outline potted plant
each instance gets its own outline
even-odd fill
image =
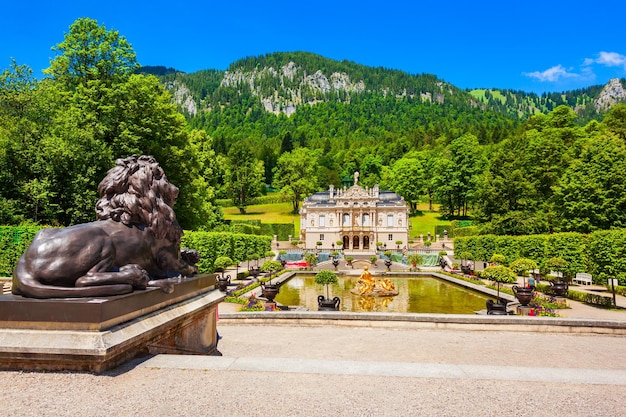
[[[376,242],[376,246],[378,250],[382,250],[383,246],[383,243],[379,241],[380,242]]]
[[[400,245],[402,245],[403,241],[401,240],[396,240],[395,243],[398,250],[400,249]]]
[[[221,272],[221,276],[218,274],[217,281],[217,286],[220,291],[225,292],[227,288],[230,283],[230,275],[225,275],[225,269],[234,263],[230,257],[224,256],[220,256],[215,259],[214,263],[214,267],[217,272]]]
[[[471,261],[473,260],[473,256],[471,252],[461,252],[459,255],[462,261],[465,261],[465,265],[461,264],[461,269],[463,273],[468,275],[470,274],[472,269],[472,265]]]
[[[376,260],[377,262],[378,258],[376,255],[371,255],[369,259],[371,264],[374,265],[376,265]]]
[[[512,289],[516,297],[522,306],[527,306],[530,302],[533,296],[534,288],[527,284],[526,276],[529,270],[533,270],[538,267],[536,262],[527,258],[518,258],[510,264],[511,271],[512,269],[516,275],[523,277],[523,287],[513,286]]]
[[[413,269],[416,269],[418,265],[421,265],[423,261],[423,257],[420,255],[416,253],[415,253],[408,255],[408,261],[412,266]]]
[[[335,250],[331,252],[332,263],[336,271],[339,264],[339,258],[340,252],[336,250]]]
[[[250,275],[254,278],[255,278],[261,273],[260,269],[258,265],[258,261],[260,258],[259,254],[255,253],[254,253],[250,255],[250,259],[255,261],[256,265],[257,266],[253,266],[250,270]]]
[[[353,267],[352,262],[355,259],[351,256],[346,256],[345,259],[348,265]]]
[[[447,263],[445,259],[444,258],[449,254],[445,251],[441,251],[438,253],[439,257],[439,264],[442,269],[446,267],[447,265]]]
[[[287,262],[286,255],[287,254],[286,250],[280,250],[277,259],[280,263],[281,262],[282,267],[284,268]]]
[[[269,272],[269,279],[267,283],[261,283],[262,293],[264,297],[269,301],[267,302],[272,302],[275,297],[279,291],[279,286],[272,284],[272,272],[280,270],[282,266],[279,261],[273,260],[268,260],[261,265],[261,271],[265,272]]]
[[[390,251],[385,251],[383,254],[386,258],[384,262],[386,267],[387,267],[387,271],[389,271],[392,264],[391,255],[392,257],[392,252]]]
[[[568,283],[565,277],[565,272],[568,265],[567,261],[560,257],[553,257],[546,260],[545,264],[547,271],[554,271],[557,273],[556,277],[550,275],[546,275],[550,283],[552,293],[556,296],[564,297],[567,296],[568,290]]]
[[[338,279],[336,275],[332,272],[327,270],[319,271],[315,276],[315,280],[316,284],[322,285],[326,285],[326,298],[322,295],[318,295],[318,308],[320,311],[327,310],[339,310],[340,301],[339,297],[335,297],[332,299],[330,299],[329,285],[337,283]]]
[[[499,296],[500,283],[512,283],[516,281],[516,274],[509,268],[505,266],[489,266],[482,271],[481,276],[483,278],[497,283],[497,298],[498,302],[494,304],[493,300],[489,300],[486,302],[487,310],[487,314],[494,315],[507,315],[506,307],[507,303],[505,300],[501,300]]]
[[[310,268],[311,268],[316,265],[318,260],[316,255],[314,253],[308,252],[307,252],[304,257],[305,261],[307,262],[307,266]]]

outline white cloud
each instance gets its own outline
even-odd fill
[[[626,56],[620,54],[615,52],[605,52],[603,51],[599,53],[599,57],[594,61],[599,64],[613,67],[614,66],[622,66],[626,70]]]
[[[557,81],[562,78],[578,77],[580,75],[567,71],[563,66],[559,64],[541,72],[537,71],[528,73],[523,73],[525,76],[538,79],[540,81],[544,81],[553,82]]]

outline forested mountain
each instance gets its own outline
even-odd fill
[[[475,134],[481,144],[497,143],[512,134],[519,125],[519,119],[485,108],[469,93],[428,74],[411,75],[401,71],[368,67],[348,61],[339,62],[305,52],[276,53],[254,58],[246,58],[234,63],[225,71],[209,70],[188,74],[178,72],[161,75],[160,79],[172,93],[181,110],[186,114],[191,128],[202,129],[213,138],[216,152],[226,155],[232,144],[242,140],[251,144],[266,165],[266,182],[271,183],[276,159],[281,152],[297,147],[324,149],[330,159],[329,165],[343,168],[332,174],[331,179],[346,175],[359,168],[359,163],[345,162],[346,155],[361,160],[368,153],[378,156],[381,165],[387,165],[409,151],[433,148],[438,142],[445,143],[465,133]],[[276,156],[268,159],[263,153]]]
[[[143,72],[159,76],[173,92],[182,111],[191,116],[218,108],[242,105],[253,112],[259,106],[267,112],[290,115],[303,105],[310,105],[328,102],[358,104],[367,98],[392,96],[399,100],[404,99],[411,104],[442,104],[454,106],[457,112],[464,112],[473,107],[508,115],[517,120],[526,120],[529,116],[541,113],[546,114],[561,105],[566,105],[575,111],[581,124],[593,119],[598,119],[614,104],[626,101],[626,79],[613,79],[606,85],[596,85],[571,91],[536,94],[513,90],[487,89],[475,89],[463,91],[431,74],[413,75],[393,69],[368,67],[348,61],[336,61],[306,52],[274,53],[257,57],[248,57],[235,62],[225,71],[206,70],[188,74],[165,67],[143,67]]]
[[[205,130],[216,142],[218,153],[226,154],[232,143],[244,139],[265,145],[282,141],[285,135],[301,146],[320,147],[326,140],[330,140],[330,150],[336,151],[338,143],[350,147],[364,139],[375,143],[392,142],[396,153],[431,146],[438,140],[446,142],[465,133],[475,134],[480,144],[495,144],[508,137],[529,117],[536,114],[546,114],[561,105],[566,105],[576,112],[579,125],[600,118],[613,104],[626,101],[625,80],[613,80],[605,86],[593,86],[580,90],[540,95],[510,90],[479,89],[464,91],[429,74],[413,75],[398,70],[368,67],[348,61],[336,61],[306,52],[292,52],[245,58],[233,63],[226,71],[208,70],[187,74],[163,67],[145,67],[145,72],[157,75],[170,91],[181,111],[186,114],[191,127]]]
[[[583,123],[593,119],[598,119],[611,107],[615,104],[626,101],[626,79],[613,79],[605,85],[596,85],[581,89],[563,92],[544,93],[540,96],[533,93],[526,93],[522,91],[490,89],[475,89],[468,92],[487,108],[523,119],[526,119],[532,115],[541,113],[546,114],[561,105],[565,105],[573,109],[577,114],[579,123]]]

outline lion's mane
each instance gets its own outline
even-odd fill
[[[100,198],[96,205],[97,220],[114,220],[129,226],[144,227],[153,233],[157,239],[164,239],[179,243],[182,235],[182,230],[178,224],[172,207],[177,200],[179,189],[169,182],[164,172],[156,160],[152,157],[143,155],[139,156],[134,155],[127,158],[116,159],[116,166],[110,169],[97,188]]]

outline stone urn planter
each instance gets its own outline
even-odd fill
[[[339,310],[340,301],[339,297],[330,298],[329,286],[338,282],[337,275],[332,272],[327,270],[319,271],[315,276],[315,280],[316,284],[325,285],[326,289],[326,297],[323,295],[319,295],[317,299],[318,301],[318,310],[323,311],[335,311]]]
[[[221,256],[216,258],[214,262],[214,266],[216,271],[222,274],[217,276],[216,284],[217,288],[222,292],[226,292],[227,288],[230,283],[230,275],[225,275],[225,271],[228,266],[233,264],[235,262],[229,257],[225,256]]]
[[[568,291],[568,283],[563,281],[550,281],[551,287],[551,292],[556,296],[563,297],[567,297]]]
[[[279,285],[262,283],[261,286],[263,298],[264,297],[269,301],[267,302],[272,302],[279,292],[279,287],[277,286]]]
[[[230,275],[220,275],[222,276],[218,276],[216,283],[218,290],[222,292],[226,292],[228,287],[229,284],[230,286],[230,279],[231,279]]]
[[[501,300],[497,303],[492,300],[487,300],[486,304],[487,310],[487,314],[490,315],[506,315],[508,314],[507,309],[507,304],[506,300]]]
[[[268,282],[261,283],[262,294],[271,304],[279,291],[279,284],[272,284],[272,272],[277,271],[282,267],[279,261],[273,260],[267,260],[261,267],[261,271],[265,272],[269,272],[269,278]]]
[[[506,315],[507,313],[506,307],[508,303],[504,300],[500,300],[499,293],[500,283],[512,283],[516,281],[516,275],[512,270],[504,266],[498,265],[496,266],[491,266],[484,269],[481,273],[482,278],[494,281],[497,283],[497,298],[500,302],[495,302],[492,300],[487,300],[486,305],[488,315]]]
[[[525,287],[511,286],[515,296],[519,302],[521,306],[527,306],[533,298],[533,289],[529,287]]]
[[[551,293],[556,296],[561,297],[567,297],[568,291],[568,284],[569,280],[565,279],[566,274],[569,263],[561,257],[551,257],[546,262],[546,268],[551,271],[556,271],[556,276],[552,275],[548,275],[547,278],[551,285]]]
[[[259,267],[252,267],[249,271],[251,276],[254,278],[258,277],[260,275],[261,271]]]
[[[390,259],[386,259],[384,262],[384,263],[386,267],[387,271],[390,271],[390,268],[392,264],[392,261]]]
[[[335,297],[332,299],[328,299],[323,296],[324,295],[319,295],[318,298],[318,310],[321,311],[338,311],[339,309],[340,303],[340,299],[339,297]]]

